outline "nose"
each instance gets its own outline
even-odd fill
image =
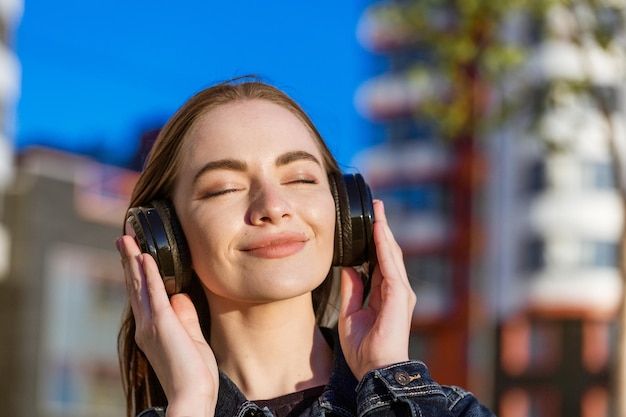
[[[268,182],[264,182],[251,189],[251,202],[249,210],[249,219],[251,224],[255,225],[272,224],[276,224],[280,222],[284,219],[290,217],[292,213],[292,208],[284,192],[279,185]]]

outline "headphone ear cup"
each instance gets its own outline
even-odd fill
[[[360,265],[367,261],[374,259],[375,253],[373,238],[373,226],[374,218],[371,191],[360,174],[343,174],[338,173],[328,176],[336,207],[335,250],[333,265],[338,266],[353,266]]]
[[[352,223],[350,218],[349,203],[347,196],[347,191],[341,173],[334,173],[329,175],[329,181],[331,192],[334,198],[336,213],[335,234],[334,245],[333,266],[346,266],[345,260],[352,258]]]
[[[181,227],[172,204],[161,200],[155,200],[144,206],[134,207],[128,210],[125,228],[125,233],[134,237],[140,247],[141,251],[149,254],[155,259],[169,295],[180,292],[188,286],[191,278],[191,256]]]
[[[160,200],[156,200],[151,203],[158,212],[163,224],[169,245],[169,251],[168,260],[171,264],[173,270],[174,280],[174,287],[170,293],[177,293],[181,292],[187,288],[191,279],[192,274],[191,265],[191,255],[184,234],[174,207],[172,203]]]

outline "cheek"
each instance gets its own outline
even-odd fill
[[[221,258],[220,249],[228,248],[229,242],[229,237],[234,234],[233,227],[233,221],[225,216],[217,215],[214,213],[204,213],[200,217],[199,213],[194,213],[193,215],[189,215],[183,225],[187,237],[187,241],[191,254],[193,268],[198,272],[205,270],[207,268],[206,261],[209,259],[216,260]],[[219,221],[203,221],[200,219],[219,219]]]
[[[319,233],[323,235],[326,244],[330,245],[331,249],[333,247],[335,232],[336,214],[335,203],[332,196],[329,195],[322,199],[323,203],[319,205],[319,213],[317,214],[320,231]]]

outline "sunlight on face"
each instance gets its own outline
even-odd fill
[[[309,129],[289,110],[268,101],[255,99],[230,103],[213,110],[201,117],[184,141],[184,163],[176,184],[174,202],[191,251],[193,266],[210,296],[241,302],[258,303],[290,298],[310,292],[323,281],[331,265],[335,223],[335,209],[321,152]]]

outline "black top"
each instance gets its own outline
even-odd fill
[[[325,388],[324,386],[318,386],[271,399],[252,401],[255,403],[261,408],[266,407],[277,417],[282,417],[299,416],[303,411],[311,406],[323,392]]]

